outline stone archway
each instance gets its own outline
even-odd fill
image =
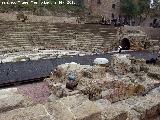
[[[125,38],[123,38],[121,42],[122,51],[123,50],[129,50],[131,46],[130,43],[129,39]]]

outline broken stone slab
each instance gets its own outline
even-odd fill
[[[108,108],[103,111],[102,114],[102,120],[127,120],[128,116],[128,112],[123,110],[123,109],[117,107],[110,105],[112,106],[108,106]]]
[[[38,105],[30,107],[25,108],[21,108],[13,110],[0,114],[0,119],[3,120],[51,120],[49,115],[45,109],[44,109],[43,105],[38,104]]]
[[[97,80],[93,79],[86,79],[88,80],[84,79],[81,79],[81,80],[78,86],[77,85],[77,90],[78,90],[85,95],[88,95],[89,99],[92,100],[96,100],[101,98],[101,94],[102,90],[100,86],[97,84]]]
[[[138,112],[139,114],[140,112],[140,118],[143,119],[151,118],[159,114],[159,109],[160,101],[159,97],[155,97],[152,95],[148,95],[144,97],[138,97],[138,98],[135,105],[133,105],[132,109]]]
[[[48,86],[52,93],[53,94],[60,98],[66,96],[65,84],[52,82],[53,81],[49,81],[49,82]]]
[[[59,83],[61,81],[63,82],[69,78],[67,76],[71,71],[76,73],[76,80],[78,80],[82,78],[83,77],[92,78],[97,79],[95,78],[100,78],[105,77],[106,73],[105,75],[106,68],[104,67],[94,65],[96,66],[85,65],[75,64],[67,63],[69,64],[63,64],[58,66],[57,68],[61,73],[62,74],[61,77],[58,78],[56,77],[57,80],[54,81],[58,81],[59,79]],[[63,78],[63,80],[60,79]]]
[[[111,62],[111,66],[114,73],[118,75],[125,75],[125,74],[130,72],[131,66],[131,60],[129,59],[130,57],[130,55],[124,54],[126,55],[122,54],[114,54],[112,57]]]
[[[83,95],[78,94],[73,96],[68,96],[60,99],[55,102],[51,102],[46,104],[45,107],[49,113],[50,114],[55,117],[56,120],[101,120],[101,109],[93,102],[89,100],[87,96],[83,96]]]
[[[52,94],[48,97],[48,102],[53,102],[59,99],[56,95]]]
[[[156,92],[153,96],[153,92],[152,94],[149,94],[145,96],[134,96],[124,100],[117,102],[113,104],[111,104],[112,109],[120,109],[122,111],[126,111],[128,113],[128,117],[127,120],[140,120],[144,119],[145,120],[149,118],[151,118],[151,120],[154,116],[158,115],[160,108],[159,106],[160,102],[159,96],[156,96]]]
[[[109,100],[105,99],[100,99],[95,101],[96,104],[102,111],[108,108],[109,105],[110,107],[111,103]]]
[[[140,71],[145,71],[143,72],[148,73],[149,69],[147,65],[141,65],[140,67]]]
[[[24,106],[22,104],[24,100],[24,97],[21,95],[17,94],[11,95],[7,95],[7,93],[6,96],[3,96],[3,99],[1,95],[0,102],[0,112],[4,112],[10,110]]]
[[[132,109],[135,104],[136,104],[139,99],[139,97],[135,96],[132,97],[121,101],[111,104],[112,109],[120,109],[117,111],[122,111],[127,112],[127,120],[140,120],[140,113],[139,113],[133,109]],[[141,99],[144,98],[143,96]],[[120,119],[115,119],[118,120]]]
[[[9,91],[7,89],[7,92],[1,92],[0,99],[0,113],[4,112],[18,108],[25,107],[29,106],[34,105],[34,102],[28,98],[20,94],[15,93],[14,90],[10,93],[6,93]]]
[[[6,88],[8,89],[4,89],[0,90],[0,98],[7,96],[5,95],[10,95],[18,93],[17,92],[17,88]]]
[[[107,89],[101,92],[102,98],[105,99],[106,99],[113,103],[121,100],[126,99],[134,95],[137,95],[144,92],[145,88],[143,85],[135,84],[121,84],[119,81],[119,84],[114,84],[113,86],[115,87],[111,89]]]
[[[51,116],[54,116],[55,119],[53,120],[74,120],[74,115],[69,111],[71,110],[66,107],[65,106],[64,104],[59,101],[54,101],[56,102],[48,102],[45,106],[46,109]]]
[[[83,68],[80,73],[82,74],[82,77],[86,78],[95,79],[104,78],[106,75],[106,68],[104,67],[98,66],[94,65],[96,66],[92,66],[85,68]]]
[[[160,74],[159,70],[160,72],[160,67],[156,66],[151,66],[149,67],[148,76],[158,80],[160,80]]]
[[[156,73],[148,72],[148,76],[150,76],[150,77],[155,79],[160,80],[160,73]]]
[[[132,68],[131,66],[130,70],[132,73],[136,73],[140,72],[141,68],[140,70],[140,65],[134,64],[136,65],[132,65]]]
[[[77,94],[81,91],[77,90],[71,90],[67,89],[65,83],[56,83],[51,81],[50,80],[48,85],[50,90],[51,90],[52,94],[50,97],[52,98],[53,95],[58,98],[60,98],[73,95]],[[54,97],[53,98],[54,100]]]
[[[132,106],[137,102],[135,101],[137,100],[133,99],[133,97],[131,98],[117,102],[113,104],[112,103],[112,107],[116,108],[115,109],[119,108],[117,109],[121,109],[121,111],[124,111],[128,113],[127,118],[127,120],[140,120],[140,114],[134,110],[132,110]]]

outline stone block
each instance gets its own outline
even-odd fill
[[[13,110],[0,114],[0,119],[3,120],[51,120],[50,117],[45,110],[43,106],[43,105],[38,104],[38,105],[32,107],[22,108],[17,109]]]
[[[112,56],[111,62],[111,66],[115,74],[122,75],[124,75],[128,73],[129,71],[130,73],[131,65],[131,60],[128,58],[131,56],[127,55],[116,54]]]
[[[82,69],[82,73],[81,71],[83,77],[92,78],[93,79],[97,79],[105,77],[106,73],[106,71],[105,67],[103,67],[95,65],[95,66],[90,67]]]
[[[61,99],[56,101],[57,102],[47,103],[45,106],[45,107],[49,113],[53,116],[58,120],[101,120],[101,110],[94,102],[90,101],[89,101],[87,96],[77,95],[73,95],[75,96],[70,96],[62,98]]]
[[[136,104],[134,105],[132,109],[133,109],[139,113],[140,113],[141,119],[151,118],[159,114],[159,110],[160,100],[158,97],[155,97],[153,96],[148,95],[146,96],[142,99],[138,99]]]
[[[127,120],[128,116],[128,112],[124,111],[124,110],[117,107],[110,106],[109,105],[107,110],[106,108],[106,110],[102,112],[102,120]]]
[[[0,96],[0,113],[3,112],[4,112],[18,108],[19,108],[32,105],[34,104],[32,101],[22,95],[14,93],[10,92],[12,93],[7,93],[6,91],[6,93],[2,95],[3,91],[2,92]]]
[[[98,107],[103,111],[106,109],[108,109],[108,106],[112,105],[111,104],[111,102],[109,100],[105,99],[98,99],[100,100],[96,100],[95,102]]]
[[[154,79],[159,80],[160,78],[160,74],[159,70],[160,72],[160,67],[158,66],[151,66],[149,67],[148,76],[149,76],[153,78]]]

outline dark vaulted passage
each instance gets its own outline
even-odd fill
[[[125,39],[122,39],[121,44],[123,50],[129,50],[130,48],[130,43],[128,39],[127,38],[123,38]]]

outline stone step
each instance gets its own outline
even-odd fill
[[[152,39],[148,41],[155,42],[159,42],[160,40],[155,39]]]
[[[158,95],[159,96],[152,95],[148,95],[144,97],[139,96],[141,97],[134,97],[123,101],[124,104],[122,104],[123,108],[125,108],[125,106],[129,106],[130,107],[130,111],[133,110],[138,114],[134,116],[132,112],[130,112],[131,116],[133,117],[133,116],[138,118],[140,119],[144,119],[151,118],[157,115],[158,115],[160,109],[159,104],[160,106],[160,99],[158,99],[160,96]]]
[[[156,45],[158,46],[154,46],[154,48],[155,50],[159,50],[160,49],[160,45]]]
[[[107,33],[110,35],[115,35],[115,33]]]

